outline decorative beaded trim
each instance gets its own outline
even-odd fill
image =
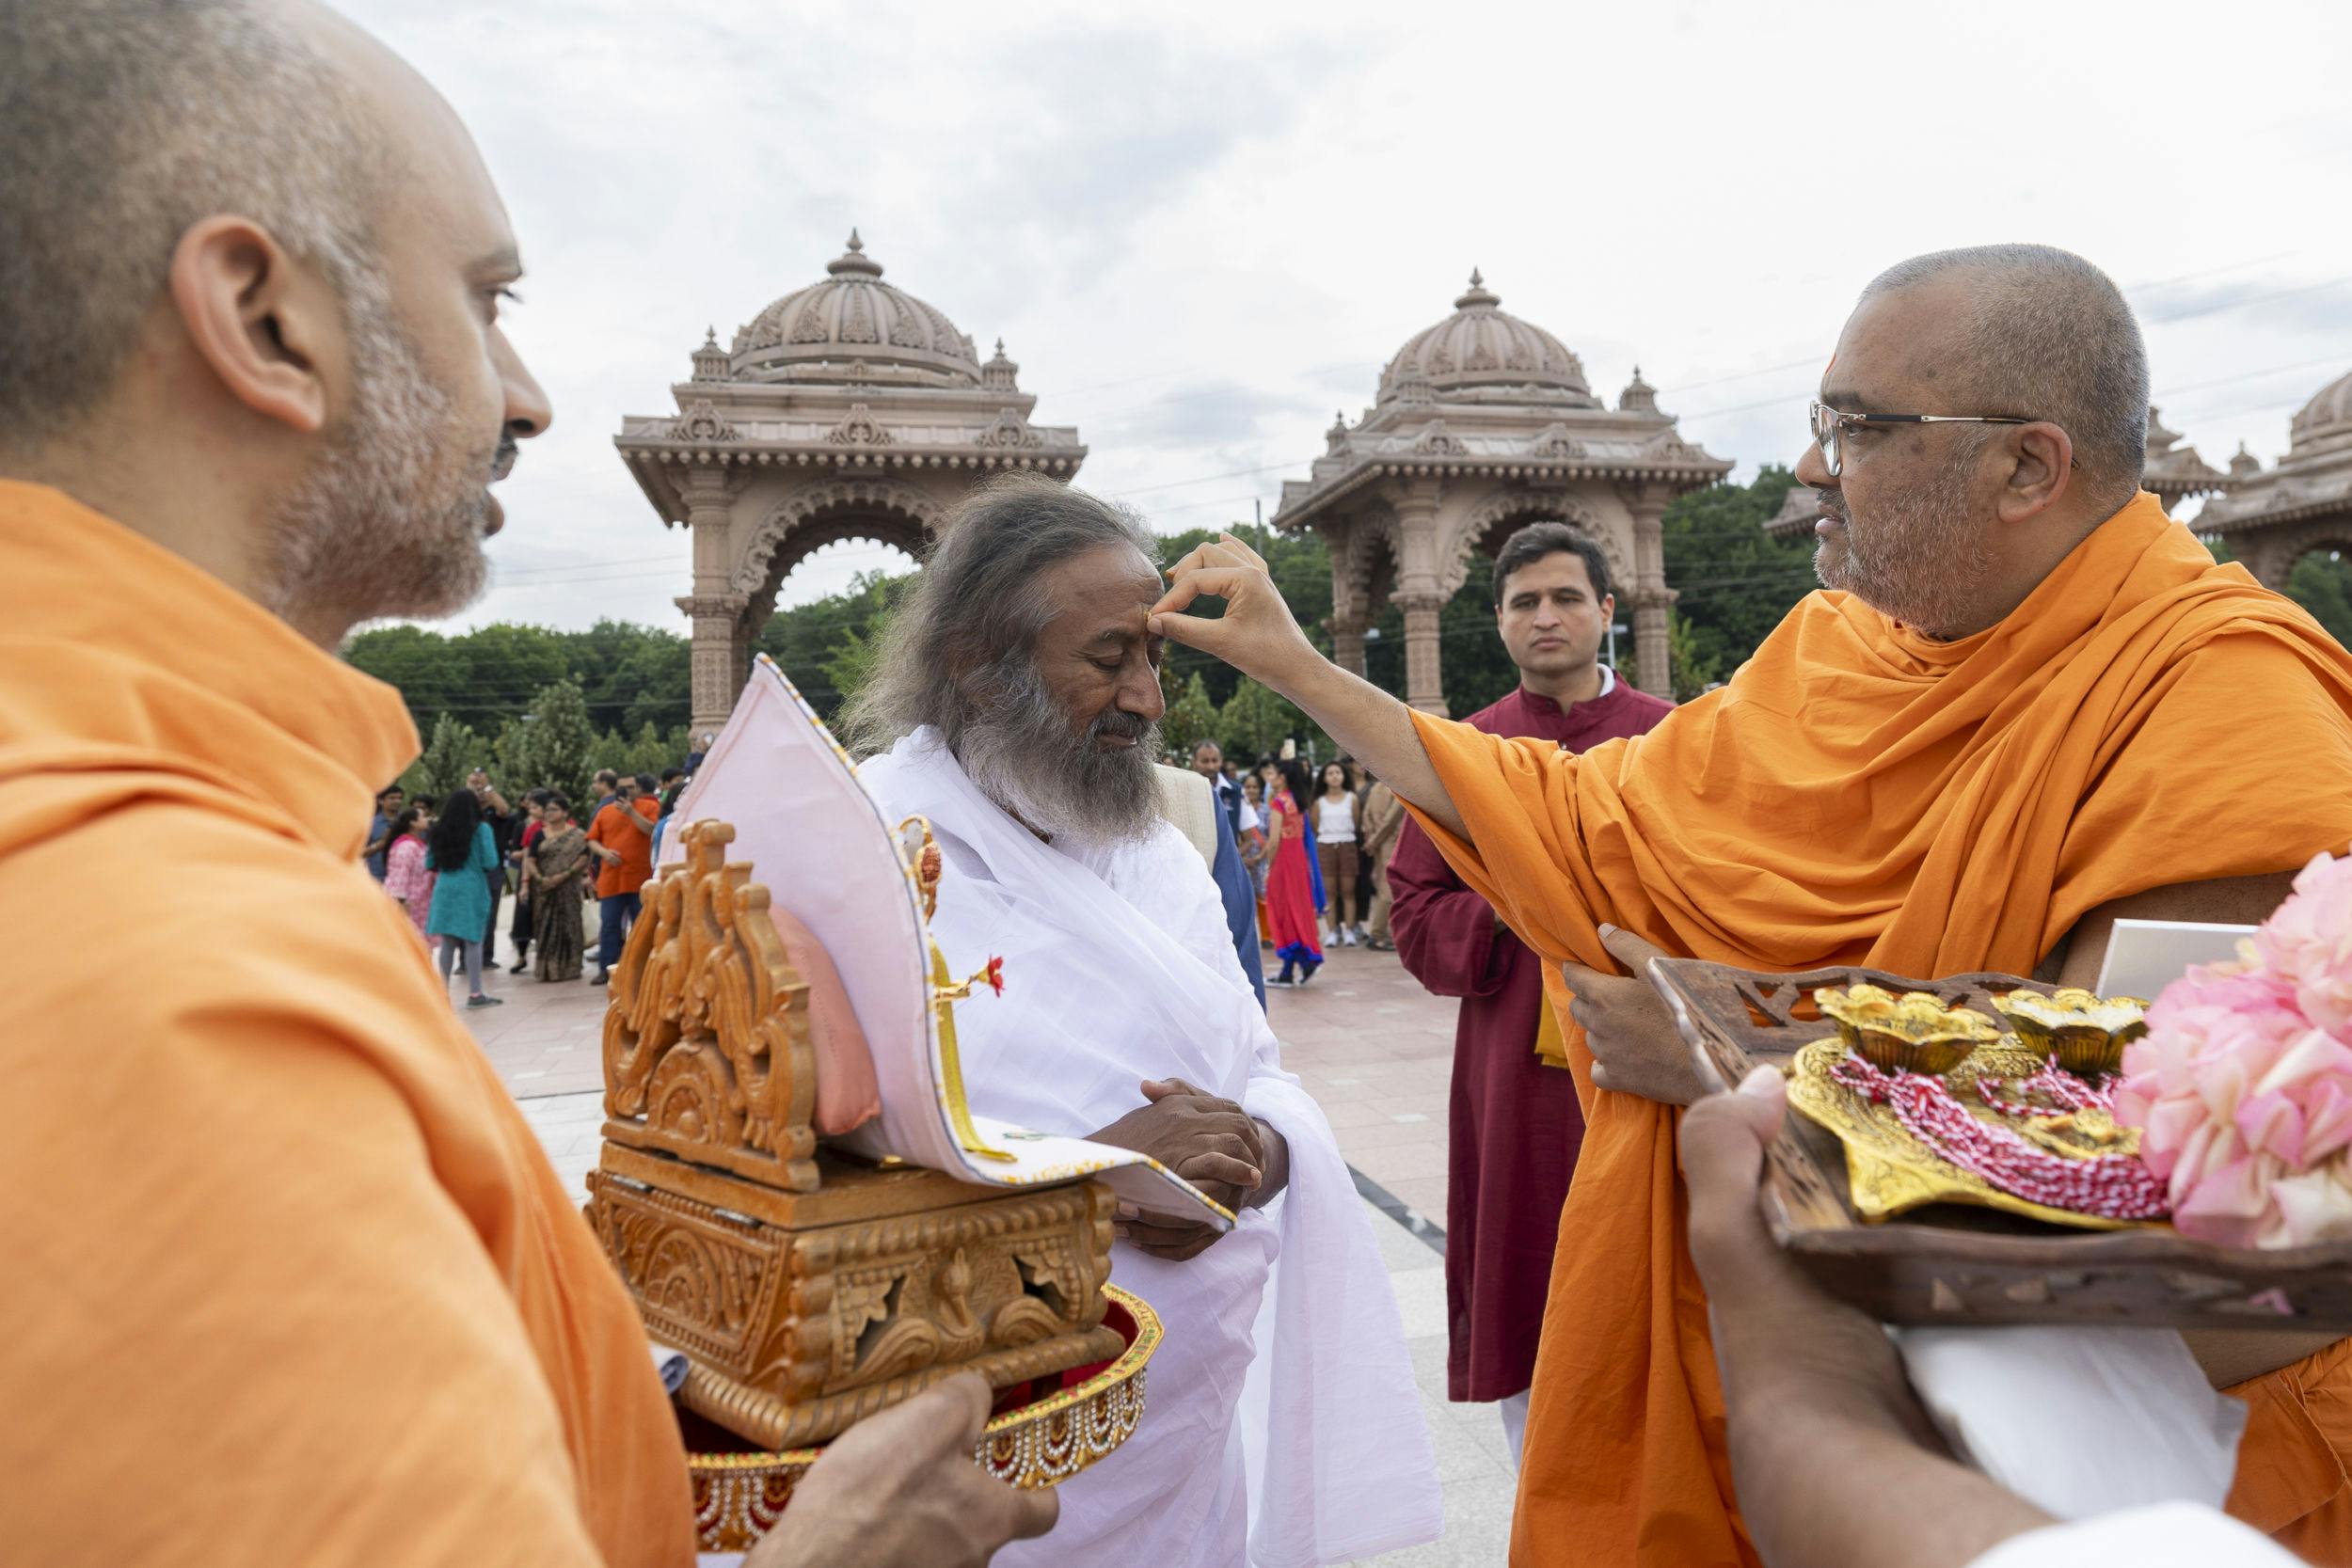
[[[2158,1219],[2169,1212],[2166,1188],[2135,1154],[2107,1154],[2071,1159],[2038,1147],[2010,1129],[1969,1114],[1940,1078],[1914,1073],[1887,1074],[1851,1052],[1830,1069],[1832,1080],[1877,1103],[1888,1106],[1915,1138],[1937,1155],[2009,1194],[2045,1206],[2113,1219]],[[2051,1087],[2052,1079],[2072,1079],[2053,1065],[2018,1084],[2019,1091],[2045,1091],[2073,1109],[2100,1108],[2098,1092],[2074,1079],[2074,1089]],[[1984,1090],[1986,1103],[2004,1116],[2026,1117],[2062,1114],[1996,1098],[1999,1090]],[[2090,1104],[2075,1103],[2075,1088]]]

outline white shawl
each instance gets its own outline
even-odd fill
[[[1117,1244],[1114,1275],[1160,1312],[1168,1334],[1150,1370],[1146,1412],[1136,1434],[1116,1456],[1063,1487],[1061,1523],[1046,1539],[999,1554],[999,1563],[1236,1564],[1246,1560],[1259,1568],[1311,1568],[1435,1540],[1443,1526],[1434,1460],[1395,1302],[1369,1222],[1321,1109],[1279,1062],[1279,1047],[1238,965],[1216,885],[1184,837],[1163,821],[1145,843],[1104,849],[1042,842],[981,794],[927,729],[862,767],[859,778],[892,816],[925,815],[938,837],[946,864],[932,932],[955,974],[1004,958],[1005,994],[960,1004],[956,1021],[968,1092],[977,1110],[1047,1132],[1088,1134],[1143,1103],[1139,1081],[1177,1077],[1241,1103],[1288,1141],[1289,1188],[1194,1259],[1172,1264]]]

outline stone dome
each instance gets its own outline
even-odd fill
[[[2290,453],[2299,455],[2352,449],[2352,373],[2345,374],[2322,388],[2292,419],[2290,430]]]
[[[882,280],[883,267],[868,256],[853,229],[844,254],[827,265],[828,278],[776,299],[736,334],[729,356],[738,379],[829,382],[890,382],[978,388],[983,377],[973,341],[936,308]]]
[[[1586,407],[1602,406],[1592,394],[1579,357],[1547,331],[1500,309],[1500,297],[1486,289],[1474,268],[1468,290],[1456,298],[1454,313],[1409,339],[1383,369],[1377,397],[1382,404],[1403,395],[1417,399],[1424,388],[1432,396],[1516,403],[1534,402]]]

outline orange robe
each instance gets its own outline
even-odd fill
[[[50,489],[0,481],[0,928],[8,932],[0,1031],[0,1558],[23,1562],[687,1565],[694,1541],[680,1439],[632,1304],[509,1096],[453,1012],[406,917],[358,862],[373,794],[414,758],[418,740],[398,694],[331,657],[206,573]]]
[[[2352,658],[2299,609],[2211,555],[2144,493],[2099,528],[2007,620],[1973,638],[1937,643],[1840,594],[1818,593],[1799,606],[1725,688],[1679,709],[1647,736],[1574,755],[1417,715],[1420,737],[1470,832],[1458,839],[1417,813],[1451,863],[1545,958],[1614,970],[1596,927],[1611,922],[1677,954],[1781,972],[1860,962],[1926,978],[1981,969],[2028,974],[2094,906],[2159,885],[2281,871],[2352,841]],[[1590,1130],[1560,1223],[1514,1528],[1515,1564],[1754,1562],[1733,1506],[1722,1403],[1702,1292],[1683,1243],[1672,1107],[1595,1089],[1581,1036],[1569,1048]],[[2307,1553],[2352,1563],[2352,1503],[2327,1408],[2352,1401],[2352,1370],[2333,1350],[2262,1380],[2234,1505]],[[1564,1016],[1566,997],[1551,966],[1546,979]]]

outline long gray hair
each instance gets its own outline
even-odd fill
[[[933,726],[959,758],[964,756],[970,728],[1036,691],[1033,644],[1055,612],[1042,580],[1049,567],[1104,546],[1130,546],[1157,565],[1157,542],[1138,515],[1041,476],[1014,471],[976,488],[953,512],[927,565],[890,616],[872,676],[839,719],[845,743],[860,756],[880,752],[921,726]]]

